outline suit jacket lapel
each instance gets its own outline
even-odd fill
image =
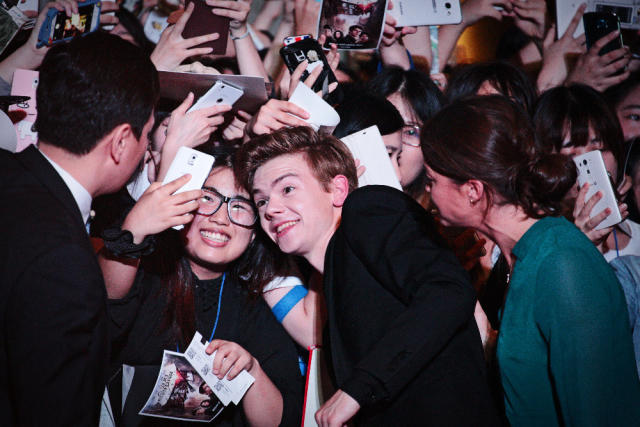
[[[31,145],[21,152],[16,154],[17,160],[39,180],[62,204],[76,220],[79,227],[86,228],[77,204],[71,192],[63,180],[50,163],[39,151],[35,146]]]

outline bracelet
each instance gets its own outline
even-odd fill
[[[133,244],[133,236],[131,232],[127,230],[123,230],[118,227],[114,227],[103,230],[102,237],[104,241],[104,245],[115,257],[123,257],[136,259],[145,256],[150,255],[155,249],[155,238],[151,235],[146,236],[142,242],[138,244]]]
[[[246,32],[242,35],[237,37],[230,34],[230,39],[234,41],[239,40],[246,38],[249,34],[249,28],[247,25],[247,29]]]

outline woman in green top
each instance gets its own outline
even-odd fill
[[[497,353],[507,418],[513,426],[595,425],[640,426],[640,383],[635,369],[631,335],[624,297],[613,271],[590,241],[572,224],[561,217],[561,199],[576,181],[576,170],[572,161],[558,154],[539,155],[534,148],[534,133],[529,118],[510,100],[498,96],[486,96],[456,102],[442,110],[423,129],[421,142],[429,179],[428,189],[444,224],[475,228],[494,240],[508,260],[511,278],[502,314]]]

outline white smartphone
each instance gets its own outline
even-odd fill
[[[462,20],[461,8],[459,0],[393,0],[393,8],[387,12],[393,16],[397,22],[396,27],[413,26],[443,25],[448,24],[459,24]]]
[[[578,182],[581,187],[586,183],[590,184],[584,201],[589,200],[596,192],[601,191],[603,196],[596,204],[590,213],[590,217],[597,215],[607,208],[611,208],[611,214],[600,223],[595,229],[598,230],[620,223],[622,219],[618,206],[615,193],[605,166],[602,156],[601,151],[596,150],[574,157],[573,159],[578,169]]]
[[[222,81],[217,81],[203,96],[201,96],[198,100],[188,111],[189,112],[217,105],[233,105],[237,100],[241,98],[243,94],[243,90],[230,85]]]
[[[171,164],[162,184],[166,184],[187,174],[191,174],[191,179],[174,193],[175,194],[183,192],[202,188],[212,168],[215,161],[214,157],[208,154],[184,146],[179,148],[177,153]],[[179,230],[183,228],[182,224],[172,228]]]
[[[354,158],[359,160],[361,165],[366,167],[364,174],[359,177],[359,188],[368,185],[386,185],[402,191],[402,188],[392,165],[381,135],[376,125],[355,133],[344,137],[340,140],[345,143],[351,152]]]

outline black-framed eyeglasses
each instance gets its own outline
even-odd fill
[[[202,187],[204,193],[202,197],[198,200],[199,206],[197,213],[206,216],[211,216],[217,212],[224,203],[227,203],[227,210],[228,216],[231,222],[238,225],[248,227],[253,226],[257,220],[257,213],[251,201],[243,197],[228,197],[221,194],[215,189],[211,187]]]
[[[403,144],[414,147],[420,147],[420,126],[413,124],[407,124],[402,127],[401,140]]]

